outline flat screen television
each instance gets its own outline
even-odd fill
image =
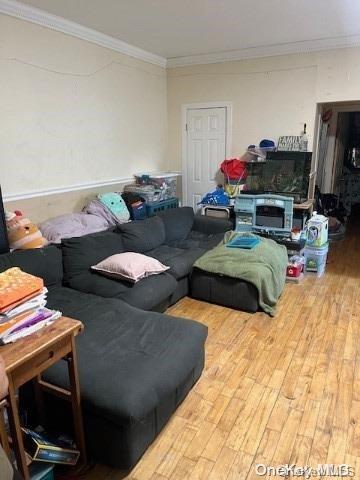
[[[9,246],[6,227],[5,214],[2,196],[1,187],[0,185],[0,254],[9,252]]]
[[[246,189],[241,193],[258,194],[275,194],[293,197],[295,203],[301,203],[308,199],[308,194],[309,178],[311,167],[311,162],[312,152],[280,151],[278,152],[268,152],[264,162],[247,163],[247,170]]]

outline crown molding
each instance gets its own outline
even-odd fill
[[[42,197],[50,195],[67,193],[71,192],[91,189],[110,186],[114,186],[129,183],[134,181],[134,178],[121,177],[123,178],[118,178],[101,181],[91,182],[72,185],[65,187],[56,187],[51,189],[31,190],[33,191],[15,193],[13,194],[3,194],[3,199],[4,203],[8,202],[13,201],[25,200],[38,197]]]
[[[39,9],[14,0],[0,0],[0,13],[43,26],[84,40],[138,59],[165,68],[166,66],[166,60],[165,58],[144,50],[115,38],[79,24]]]
[[[167,68],[171,68],[198,65],[219,63],[264,57],[268,57],[291,54],[300,54],[328,50],[355,47],[360,47],[360,35],[351,35],[353,36],[337,37],[302,41],[264,46],[254,47],[222,52],[171,58],[167,59]]]
[[[247,59],[294,54],[298,54],[343,48],[360,47],[360,35],[327,38],[260,46],[222,52],[178,57],[168,59],[147,51],[105,34],[58,16],[49,13],[45,11],[25,4],[16,0],[0,0],[0,13],[43,26],[78,38],[138,59],[164,68],[171,68],[198,65],[220,63]]]

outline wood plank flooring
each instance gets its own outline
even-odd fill
[[[208,325],[209,333],[206,348],[206,365],[203,375],[160,435],[148,450],[133,471],[127,474],[97,464],[84,478],[88,480],[117,480],[123,478],[130,480],[236,480],[261,478],[256,475],[255,466],[258,462],[270,465],[293,463],[315,467],[323,463],[337,464],[348,463],[355,469],[355,479],[360,477],[360,227],[355,224],[344,241],[332,243],[325,277],[319,279],[307,277],[301,285],[287,284],[279,304],[276,318],[271,318],[261,313],[249,314],[185,298],[169,310],[170,314],[195,319]]]

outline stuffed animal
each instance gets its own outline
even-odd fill
[[[119,193],[115,192],[108,192],[110,193],[98,194],[98,198],[102,204],[106,206],[118,219],[119,223],[123,223],[128,222],[130,218],[130,214],[126,205],[123,199]]]
[[[38,227],[27,218],[23,217],[21,212],[18,211],[14,212],[5,212],[6,219],[7,231],[10,249],[24,249],[41,248],[47,244],[47,240],[42,235]]]

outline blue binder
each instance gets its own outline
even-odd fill
[[[260,243],[260,239],[256,237],[255,237],[236,236],[238,237],[233,238],[230,242],[226,244],[226,247],[233,248],[238,248],[251,249],[255,247]]]

